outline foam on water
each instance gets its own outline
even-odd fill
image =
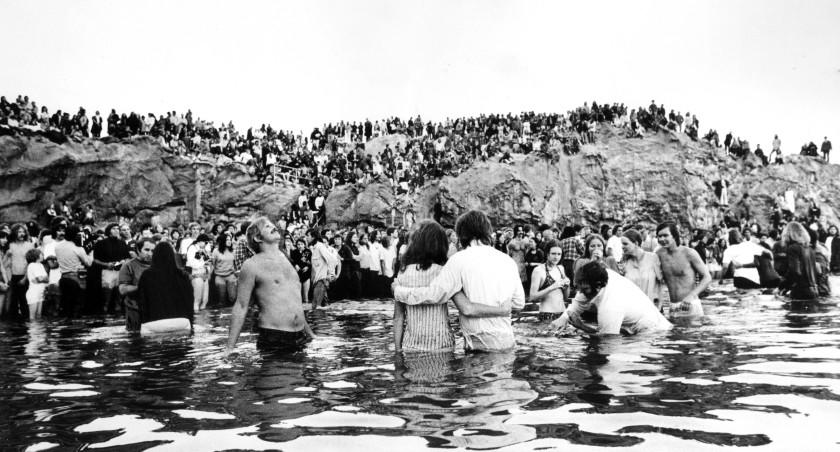
[[[287,420],[271,426],[281,428],[301,427],[316,428],[364,427],[365,428],[396,428],[404,425],[405,421],[397,417],[365,413],[353,413],[333,411],[326,411],[320,413],[295,419]]]
[[[24,388],[32,390],[43,391],[68,390],[69,391],[87,389],[91,388],[94,386],[83,384],[57,384],[35,383],[30,383],[25,385],[24,384]]]
[[[199,419],[222,420],[235,419],[235,416],[225,413],[208,412],[204,411],[190,410],[182,409],[180,410],[173,410],[173,414],[174,413],[183,418],[188,419]]]

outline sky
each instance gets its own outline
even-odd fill
[[[265,123],[284,130],[308,130],[323,123],[421,115],[425,119],[525,111],[564,112],[588,102],[622,102],[631,107],[664,104],[666,109],[699,115],[701,134],[714,127],[722,137],[729,131],[769,151],[774,134],[779,134],[784,153],[796,153],[807,140],[820,144],[826,135],[835,143],[834,161],[840,162],[840,0],[570,1],[432,0],[274,1],[188,1],[0,0],[0,63],[0,93],[11,99],[25,93],[40,106],[74,112],[82,105],[88,110],[148,113],[191,110],[196,117],[219,122],[231,121],[242,130]]]

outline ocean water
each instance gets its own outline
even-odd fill
[[[303,353],[284,358],[261,357],[247,324],[233,358],[222,358],[230,309],[200,312],[193,336],[135,339],[124,332],[120,318],[0,324],[0,434],[4,450],[106,450],[201,451],[246,450],[321,451],[506,450],[702,450],[738,447],[758,451],[817,451],[840,450],[840,316],[833,300],[823,305],[789,306],[774,297],[715,283],[704,305],[707,317],[660,335],[595,339],[576,334],[547,335],[533,317],[523,317],[515,325],[519,344],[514,352],[498,354],[466,354],[462,351],[396,355],[392,344],[391,301],[339,301],[311,318],[318,337]]]

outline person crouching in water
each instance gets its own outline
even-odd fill
[[[531,276],[530,301],[535,302],[540,300],[539,321],[552,321],[558,318],[565,310],[565,302],[569,295],[570,282],[564,271],[564,267],[559,264],[563,256],[560,242],[553,240],[546,244],[547,255],[545,263],[534,268]]]
[[[280,250],[279,244],[283,241],[283,234],[267,217],[260,217],[249,226],[246,233],[248,246],[257,253],[243,263],[238,282],[237,299],[232,311],[226,355],[232,351],[239,337],[252,296],[256,299],[260,307],[257,347],[261,352],[284,354],[299,351],[314,338],[314,334],[306,320],[302,305],[300,280],[297,272],[288,259]]]
[[[551,324],[554,329],[561,329],[570,324],[587,333],[601,335],[634,334],[669,330],[673,325],[667,320],[644,292],[630,280],[607,268],[600,262],[594,261],[586,264],[575,274],[575,284],[578,291],[573,301],[562,316]],[[580,317],[581,313],[592,308],[596,306],[598,326],[594,328],[583,323]]]
[[[142,272],[138,283],[137,296],[137,301],[141,325],[141,334],[167,333],[174,332],[188,332],[192,330],[193,316],[193,287],[188,274],[177,265],[174,248],[167,242],[160,242],[154,248],[152,255],[150,267]]]

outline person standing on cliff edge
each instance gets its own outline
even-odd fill
[[[832,145],[830,141],[829,141],[827,137],[824,137],[824,140],[821,146],[821,151],[824,161],[828,162],[829,160],[829,154],[832,149]]]

